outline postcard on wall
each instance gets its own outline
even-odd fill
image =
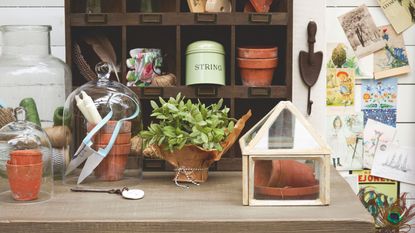
[[[392,180],[371,175],[371,171],[369,170],[361,170],[359,171],[351,171],[351,174],[358,175],[358,179],[359,187],[360,189],[365,188],[370,189],[376,192],[377,193],[381,193],[387,196],[388,198],[389,203],[390,203],[395,200],[399,195],[399,182]]]
[[[367,121],[370,119],[374,120],[393,127],[396,127],[397,113],[397,109],[363,109],[364,117],[364,125],[366,125]]]
[[[332,157],[332,165],[338,170],[361,170],[363,167],[363,116],[362,112],[353,114],[337,115],[338,114],[330,115],[328,117],[327,133],[326,135],[327,141],[332,150],[331,159]]]
[[[370,169],[372,168],[373,160],[377,153],[387,147],[387,145],[393,142],[396,132],[396,128],[390,126],[370,119],[367,122],[363,132],[364,138],[364,143],[363,141],[364,149],[363,166]]]
[[[354,105],[355,81],[354,69],[346,68],[340,68],[342,69],[335,68],[327,69],[327,73],[326,88],[327,93],[326,102],[327,106],[340,107],[344,106],[345,107]]]
[[[383,148],[381,148],[374,158],[372,169],[372,175],[381,177],[400,181],[412,184],[415,184],[415,148],[407,147],[402,147],[398,145],[392,143]]]
[[[403,35],[398,35],[395,31],[390,25],[379,27],[379,30],[383,39],[384,39],[386,43],[386,47],[374,53],[374,73],[375,79],[381,79],[400,75],[408,73],[411,71],[410,68],[406,49],[403,37]]]
[[[355,56],[353,51],[349,46],[344,43],[327,43],[327,51],[328,57],[327,68],[347,68],[354,69],[356,79],[373,79],[373,55],[365,57],[366,58],[359,59]]]
[[[362,5],[343,15],[338,18],[351,46],[354,51],[356,56],[360,58],[367,56],[385,47],[385,42],[382,38],[366,5]]]
[[[362,105],[362,109],[396,109],[397,103],[397,90],[398,86],[396,78],[386,78],[388,79],[376,80],[362,80],[361,89],[362,100],[361,101]]]
[[[378,0],[378,2],[389,21],[392,25],[396,31],[399,34],[407,29],[412,26],[415,22],[415,0]]]

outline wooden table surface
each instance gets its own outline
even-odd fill
[[[250,207],[242,206],[241,172],[211,172],[207,183],[185,190],[175,186],[171,179],[172,173],[145,173],[144,179],[140,184],[135,186],[145,191],[145,197],[141,200],[126,200],[117,195],[94,193],[74,193],[69,191],[69,187],[56,182],[55,189],[55,195],[52,200],[42,204],[22,205],[16,205],[0,203],[0,232],[26,232],[34,233],[39,232],[45,233],[54,232],[87,233],[94,232],[192,232],[328,232],[374,232],[373,220],[361,204],[346,182],[333,169],[332,174],[331,198],[332,202],[330,206],[318,207]]]

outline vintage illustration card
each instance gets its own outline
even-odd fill
[[[401,147],[397,145],[391,143],[385,147],[381,148],[374,158],[372,169],[372,175],[400,181],[412,184],[415,184],[415,148],[407,147]]]
[[[397,113],[397,109],[363,109],[364,117],[364,122],[365,126],[367,122],[370,119],[374,120],[393,127],[396,127]]]
[[[328,121],[326,139],[332,150],[332,165],[338,170],[359,170],[363,168],[363,127],[364,129],[363,120],[363,115],[360,111],[359,113],[342,115],[336,114],[332,115],[328,115]]]
[[[386,47],[374,53],[374,73],[375,79],[381,79],[400,75],[405,74],[410,72],[410,68],[407,53],[404,42],[403,35],[398,35],[390,24],[386,26],[379,27],[380,34],[386,43]]]
[[[367,56],[385,47],[385,43],[380,34],[366,5],[362,5],[343,15],[338,18],[342,27],[355,54],[359,58]]]
[[[328,57],[327,68],[347,68],[354,69],[356,79],[373,79],[373,57],[369,56],[362,59],[358,59],[354,54],[353,50],[349,46],[344,43],[327,43],[327,51]]]
[[[372,169],[373,160],[377,153],[387,147],[387,145],[393,142],[396,132],[395,128],[385,124],[369,119],[365,127],[363,132],[364,138],[364,153],[363,164],[364,168]]]
[[[397,101],[397,89],[398,87],[396,78],[386,78],[388,79],[376,80],[362,80],[361,89],[362,100],[361,101],[362,105],[362,109],[396,109]]]
[[[354,69],[346,68],[340,68],[342,69],[335,68],[327,69],[326,92],[327,90],[326,102],[327,106],[341,107],[342,106],[353,106],[354,104],[355,82],[355,78]]]
[[[415,23],[415,0],[377,0],[382,9],[389,21],[395,29],[397,33],[401,33],[410,27]]]

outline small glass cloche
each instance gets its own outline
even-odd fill
[[[111,66],[107,63],[97,63],[95,68],[98,78],[83,85],[72,92],[67,99],[64,109],[64,115],[72,116],[67,125],[73,133],[73,139],[71,145],[67,148],[70,158],[64,176],[64,183],[71,185],[75,184],[89,186],[100,183],[100,186],[114,186],[114,181],[121,181],[128,177],[138,179],[142,177],[142,159],[140,151],[135,149],[137,146],[137,136],[142,127],[140,103],[136,94],[126,86],[118,82],[110,80]]]
[[[6,125],[0,129],[0,202],[17,203],[35,203],[49,200],[53,194],[52,152],[51,145],[46,133],[38,126],[25,120],[25,112],[22,107],[15,110],[16,120]]]

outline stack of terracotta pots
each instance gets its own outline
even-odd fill
[[[27,150],[17,150],[10,152],[10,160],[7,161],[7,171],[8,179],[13,199],[20,201],[29,201],[37,199],[40,190],[42,178],[43,165],[42,160],[42,154],[39,150],[29,149]]]
[[[96,168],[94,172],[97,179],[105,181],[114,181],[121,180],[123,177],[127,162],[131,149],[131,122],[125,121],[122,126],[113,146],[110,152],[105,158]],[[93,146],[96,151],[100,148],[105,148],[109,142],[115,127],[117,121],[110,121],[93,137]],[[92,130],[93,126],[88,124],[88,130]]]
[[[265,47],[253,46],[251,47],[238,47],[238,54],[237,63],[240,70],[243,85],[248,86],[258,86],[262,87],[271,85],[274,74],[274,72],[278,65],[278,47]]]

